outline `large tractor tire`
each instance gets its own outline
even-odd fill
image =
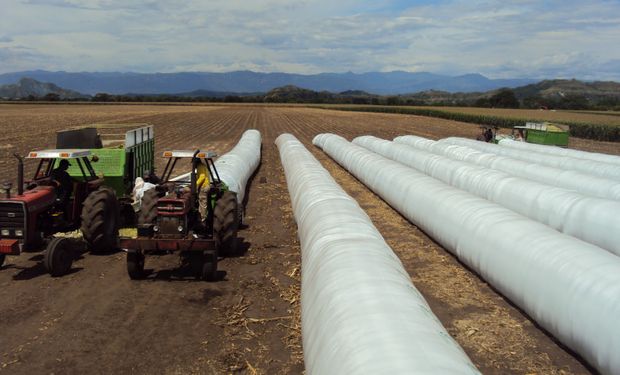
[[[217,277],[217,265],[218,259],[216,253],[208,251],[202,252],[199,252],[194,251],[185,253],[185,260],[191,272],[196,278],[197,280],[216,281]]]
[[[214,210],[213,228],[215,237],[218,241],[223,255],[236,255],[237,249],[237,234],[239,221],[238,220],[239,211],[236,194],[232,192],[228,191],[223,193],[222,197],[217,201]]]
[[[119,214],[119,204],[117,200],[115,192],[111,189],[106,187],[102,187],[90,193],[84,202],[81,217],[82,218],[81,231],[90,251],[95,253],[113,250],[117,248],[118,244]]]
[[[152,189],[145,191],[141,201],[140,210],[138,214],[138,224],[155,224],[157,217],[157,203],[159,198],[159,194],[156,189]]]
[[[144,270],[145,260],[145,256],[141,253],[134,250],[127,253],[127,271],[130,279],[135,280],[143,279],[145,276]]]
[[[75,255],[72,243],[72,239],[68,238],[53,238],[45,250],[43,263],[46,270],[51,276],[56,277],[62,276],[66,274],[70,271]]]
[[[217,281],[217,266],[218,260],[216,254],[208,253],[203,254],[203,260],[201,276],[202,280],[209,281]]]
[[[124,202],[119,202],[120,206],[119,213],[120,217],[119,222],[119,228],[135,227],[137,220],[137,214],[132,206],[129,202]]]

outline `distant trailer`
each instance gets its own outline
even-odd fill
[[[512,134],[508,135],[494,133],[492,142],[497,143],[502,139],[506,138],[534,144],[548,145],[564,147],[568,147],[569,135],[569,126],[565,125],[546,122],[539,123],[535,122],[527,122],[526,125],[513,127]],[[483,127],[483,132],[485,132],[487,127]]]
[[[569,126],[565,125],[556,124],[548,122],[539,123],[531,122],[527,122],[525,126],[515,126],[512,133],[522,131],[524,140],[529,143],[567,147],[569,139]]]

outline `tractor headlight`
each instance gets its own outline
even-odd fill
[[[179,227],[178,225],[178,230],[179,232],[183,232],[184,231],[184,227],[180,225]]]
[[[10,235],[10,231],[7,229],[2,229],[0,232],[1,235],[4,236],[8,236]]]
[[[158,232],[159,231],[159,227],[156,225],[153,226],[153,231],[156,232]]]
[[[23,230],[19,229],[15,230],[15,235],[18,237],[22,237],[23,235]]]

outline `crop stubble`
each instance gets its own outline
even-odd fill
[[[442,322],[481,370],[486,373],[585,373],[587,369],[543,332],[522,313],[444,250],[311,144],[312,136],[322,132],[332,132],[350,139],[358,135],[371,134],[385,138],[403,134],[416,134],[436,139],[452,135],[473,137],[479,132],[475,126],[444,120],[401,115],[354,113],[292,107],[238,106],[230,107],[169,107],[147,106],[138,108],[114,106],[34,106],[27,111],[12,108],[9,115],[0,107],[0,123],[6,131],[1,136],[19,139],[8,150],[53,146],[53,130],[86,122],[149,122],[155,125],[157,153],[172,148],[209,148],[223,154],[234,145],[243,131],[252,127],[260,130],[263,137],[263,159],[248,192],[247,225],[240,233],[248,250],[244,257],[225,259],[220,268],[228,272],[224,280],[214,284],[183,280],[166,271],[155,272],[151,279],[143,282],[130,282],[125,274],[123,253],[103,257],[86,255],[74,265],[75,272],[58,280],[44,274],[35,253],[12,259],[0,273],[0,300],[9,301],[0,307],[0,372],[4,368],[14,373],[51,372],[128,372],[199,373],[204,371],[254,373],[296,373],[302,370],[299,305],[300,275],[300,251],[285,180],[274,140],[281,133],[292,132],[311,150],[347,192],[356,198],[400,258],[413,280]],[[42,135],[35,139],[23,139],[7,131],[17,124],[29,124]],[[158,271],[176,266],[174,256],[148,260]],[[2,172],[13,171],[13,162],[6,154],[2,156]],[[45,118],[57,121],[44,133]],[[588,146],[604,148],[599,141]]]

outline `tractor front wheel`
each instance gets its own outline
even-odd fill
[[[119,214],[119,204],[115,192],[111,189],[105,187],[102,187],[90,193],[84,202],[81,217],[82,221],[81,230],[85,240],[91,252],[102,252],[116,249],[118,244]]]
[[[225,191],[221,198],[217,200],[214,210],[213,227],[215,236],[218,241],[224,255],[235,255],[237,248],[237,238],[239,210],[237,200],[236,194],[230,191]]]
[[[217,264],[218,260],[216,254],[209,253],[205,253],[203,257],[202,272],[202,279],[208,281],[216,281],[217,277]]]
[[[145,256],[137,251],[131,251],[127,253],[127,271],[130,279],[135,280],[144,278],[144,274]]]
[[[46,248],[44,255],[44,268],[54,277],[62,276],[68,273],[71,268],[75,256],[72,244],[71,239],[67,238],[53,238]]]

